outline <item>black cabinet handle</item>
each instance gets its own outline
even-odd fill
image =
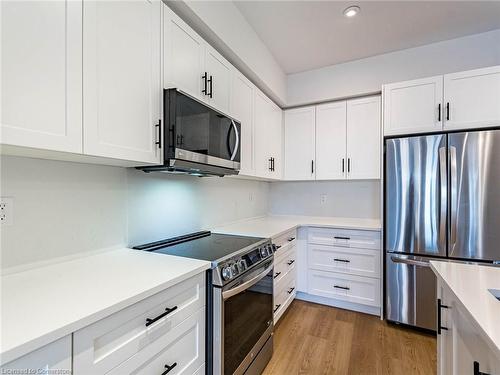
[[[282,304],[277,304],[279,305],[275,305],[275,307],[273,311],[274,314],[277,310],[278,310],[281,305]]]
[[[290,288],[287,292],[289,294],[291,294],[295,289],[295,287]]]
[[[288,242],[290,242],[296,239],[294,238],[296,237],[290,237],[289,239],[288,237]]]
[[[446,104],[446,120],[450,120],[450,104],[448,101]]]
[[[311,174],[314,174],[314,160],[311,160]]]
[[[350,263],[350,260],[344,259],[334,258],[335,263],[336,262],[339,262]]]
[[[480,371],[480,366],[479,362],[475,361],[473,363],[473,375],[490,375],[490,374],[483,372]]]
[[[438,106],[438,122],[441,122],[441,103],[439,103]]]
[[[281,273],[282,272],[276,272],[273,278],[276,279]]]
[[[272,158],[270,158],[268,159],[269,163],[269,169],[268,167],[269,171],[272,171]]]
[[[336,285],[334,285],[334,288],[346,290],[350,290],[350,288],[348,287]]]
[[[202,91],[203,94],[207,95],[207,81],[208,75],[206,71],[202,77],[203,81],[204,79],[204,87]]]
[[[154,318],[147,318],[146,321],[145,325],[146,327],[150,325],[164,317],[168,315],[177,309],[177,306],[173,306],[175,307],[165,309],[165,312]]]
[[[162,128],[161,127],[161,118],[158,123],[158,124],[155,125],[155,127],[158,127],[158,141],[155,142],[156,145],[161,149]]]
[[[347,172],[350,173],[351,165],[350,158],[347,158]]]
[[[441,334],[441,330],[448,330],[448,328],[441,325],[441,316],[442,318],[441,309],[444,308],[449,308],[449,306],[445,305],[444,306],[441,302],[441,299],[438,299],[437,302],[437,332],[439,336]]]
[[[272,170],[274,173],[275,169],[275,158],[274,157],[270,158],[272,159]]]
[[[346,159],[342,158],[342,173],[346,172],[345,171],[345,160]]]
[[[209,94],[208,94],[211,99],[213,96],[213,77],[211,74],[210,77],[208,80],[210,90]]]
[[[350,237],[340,236],[334,236],[334,239],[337,239],[350,240]]]
[[[293,264],[293,263],[296,261],[292,259],[292,261],[291,259],[288,263],[287,261],[287,265],[289,265],[289,266]]]
[[[177,366],[177,362],[173,363],[173,364],[169,366],[170,365],[165,365],[164,367],[166,370],[160,375],[165,375],[169,373],[171,370]]]
[[[283,246],[281,245],[277,245],[275,246],[276,250],[281,248]]]

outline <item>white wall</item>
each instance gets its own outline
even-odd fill
[[[276,182],[271,183],[269,199],[269,213],[277,215],[298,215],[367,218],[380,219],[380,180],[363,180],[361,181],[330,181]],[[326,202],[321,204],[321,195],[326,195]]]
[[[287,78],[287,106],[299,105],[376,92],[381,90],[381,84],[419,78],[500,64],[500,29],[489,32],[422,46],[354,61],[290,75]]]
[[[0,195],[14,197],[14,226],[1,225],[1,265],[3,270],[38,262],[49,261],[59,257],[75,256],[104,248],[130,246],[212,227],[230,221],[267,214],[269,184],[265,182],[247,181],[228,178],[203,178],[166,175],[155,173],[148,174],[132,169],[36,159],[2,156]]]
[[[262,41],[235,5],[230,1],[167,1],[168,5],[197,31],[267,95],[281,106],[285,104],[286,98],[286,76],[267,47]]]

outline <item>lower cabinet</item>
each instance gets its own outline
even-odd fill
[[[43,347],[4,365],[0,369],[0,374],[71,374],[72,364],[72,350],[71,335],[68,335]]]
[[[484,375],[493,375],[500,374],[500,359],[484,340],[470,320],[467,313],[463,309],[447,286],[442,284],[438,279],[437,295],[439,312],[438,315],[438,337],[437,341],[438,361],[438,375],[459,375],[463,374]]]

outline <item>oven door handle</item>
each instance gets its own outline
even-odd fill
[[[232,289],[222,292],[223,301],[224,300],[226,300],[235,295],[240,293],[241,292],[248,289],[252,286],[254,285],[266,276],[273,268],[274,264],[272,262],[271,265],[268,267],[261,273],[249,280],[243,283]]]

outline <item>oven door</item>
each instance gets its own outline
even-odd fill
[[[222,374],[226,375],[243,374],[252,362],[271,335],[273,330],[273,260],[271,259],[222,288],[218,288],[214,294],[215,301],[214,316],[214,374]]]

